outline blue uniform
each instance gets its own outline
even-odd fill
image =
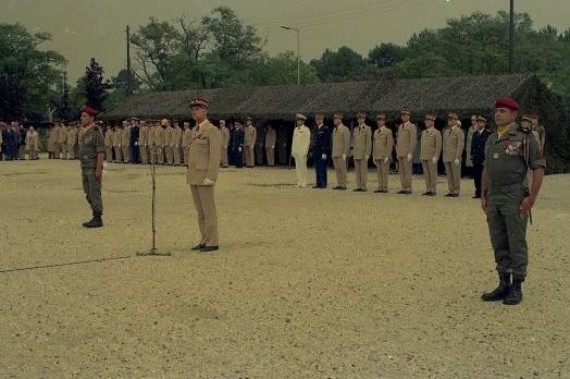
[[[245,139],[245,133],[243,129],[236,129],[234,133],[233,143],[232,146],[234,154],[234,162],[237,168],[243,167],[243,150]]]
[[[481,196],[481,178],[483,170],[483,166],[485,159],[485,148],[486,142],[488,138],[492,133],[488,129],[484,129],[482,132],[476,131],[473,134],[471,144],[471,149],[470,153],[473,166],[473,172],[474,184],[476,189],[475,194],[476,198]]]
[[[331,132],[327,125],[319,125],[316,129],[313,135],[313,144],[311,149],[313,160],[315,164],[316,178],[316,187],[321,188],[327,188],[327,167],[328,157],[330,156],[331,142]],[[323,160],[323,154],[327,156]]]

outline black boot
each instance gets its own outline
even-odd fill
[[[511,285],[510,280],[510,274],[499,274],[500,281],[498,287],[491,292],[485,293],[481,296],[482,300],[487,302],[504,300],[510,292]]]
[[[522,282],[525,280],[519,279],[513,279],[513,283],[508,294],[504,300],[503,299],[503,304],[508,305],[515,305],[519,304],[522,300],[523,299],[522,286]]]
[[[87,228],[98,228],[103,226],[102,217],[102,212],[97,212],[93,211],[93,217],[90,221],[83,223],[83,226]]]

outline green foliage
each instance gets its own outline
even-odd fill
[[[326,49],[319,60],[311,60],[310,64],[315,67],[321,81],[326,82],[341,82],[362,80],[366,79],[367,63],[363,57],[348,47],[343,46],[336,52]]]
[[[61,74],[54,66],[62,64],[65,60],[60,54],[50,50],[41,50],[41,45],[52,38],[48,33],[38,33],[31,35],[21,24],[0,24],[0,119],[21,119],[25,118],[38,119],[42,117],[52,105],[60,102],[61,92]]]
[[[85,74],[83,78],[84,88],[83,94],[85,99],[85,104],[100,111],[104,110],[104,104],[108,96],[108,90],[112,87],[109,82],[104,80],[103,75],[104,72],[102,66],[92,57],[89,64],[85,70]]]

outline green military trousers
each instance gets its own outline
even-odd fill
[[[101,193],[102,181],[96,178],[94,169],[82,169],[82,175],[83,189],[87,200],[91,207],[94,212],[103,212],[103,207]]]
[[[494,251],[496,266],[499,275],[512,273],[514,279],[524,279],[527,273],[528,257],[528,251],[526,239],[526,233],[528,216],[522,217],[519,214],[519,208],[524,195],[517,191],[516,193],[503,193],[490,195],[488,199],[487,210],[487,220],[489,228],[491,243]]]

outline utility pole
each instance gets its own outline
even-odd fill
[[[129,96],[132,94],[131,76],[132,76],[131,66],[130,49],[130,28],[127,24],[126,31],[126,40],[127,68],[126,89],[126,95]]]
[[[515,72],[514,57],[514,34],[515,30],[514,25],[514,0],[510,0],[510,8],[509,31],[509,71],[511,74]]]

